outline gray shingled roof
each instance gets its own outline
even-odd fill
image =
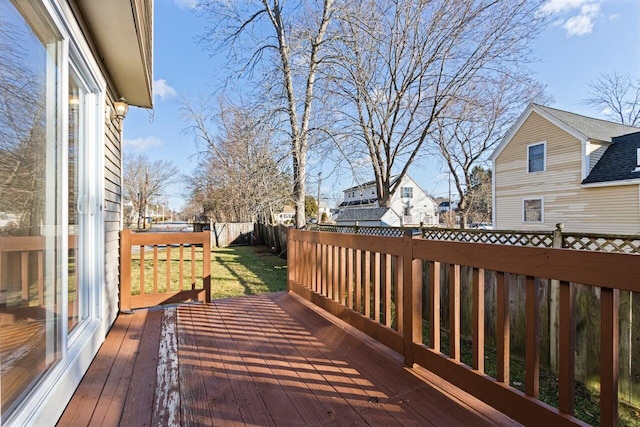
[[[369,208],[349,209],[345,210],[338,215],[335,219],[337,221],[378,221],[391,209],[387,207],[383,207],[381,208]]]
[[[639,132],[638,128],[604,120],[589,117],[536,104],[535,105],[540,109],[553,116],[567,125],[591,139],[603,141],[611,142],[613,137]]]
[[[640,130],[634,133],[613,138],[613,143],[607,149],[586,179],[581,183],[586,184],[615,181],[627,180],[640,178],[640,171],[635,173],[637,158],[637,151],[640,146]]]
[[[343,190],[343,192],[354,191],[359,190],[361,189],[375,184],[376,182],[377,181],[373,180],[348,188]],[[390,184],[391,187],[397,182],[398,178],[397,176],[391,179]]]

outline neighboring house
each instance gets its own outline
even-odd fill
[[[452,201],[453,202],[446,201],[442,201],[444,202],[439,203],[437,207],[437,213],[440,214],[448,212],[451,210],[456,211],[458,211],[458,202]]]
[[[30,1],[0,1],[0,205],[3,212],[0,229],[0,426],[54,425],[70,399],[119,312],[119,232],[122,227],[122,124],[127,104],[145,107],[152,107],[152,54],[153,0],[133,0],[77,1],[73,0],[34,0]]]
[[[598,233],[640,234],[640,129],[576,114],[531,103],[519,118],[490,157],[493,162],[493,224],[498,229],[554,230],[556,223],[563,223],[566,231]]]
[[[321,220],[323,214],[326,214],[326,220],[331,222],[332,218],[332,211],[328,203],[323,201],[322,200],[319,204],[319,213]]]
[[[280,213],[276,214],[276,219],[277,223],[281,224],[294,222],[295,218],[295,208],[292,206],[286,205]]]
[[[360,185],[344,190],[344,199],[338,208],[340,212],[335,219],[336,225],[353,225],[357,222],[360,226],[417,226],[421,223],[428,225],[437,224],[436,203],[428,194],[421,189],[411,177],[406,176],[400,181],[394,179],[391,183],[392,188],[397,188],[390,202],[390,206],[385,208],[378,205],[376,188],[374,180]]]

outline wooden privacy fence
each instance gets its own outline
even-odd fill
[[[286,226],[281,224],[273,225],[264,224],[260,223],[256,223],[254,229],[256,240],[260,243],[273,249],[275,253],[279,255],[287,252],[287,230],[293,226]]]
[[[129,230],[122,230],[121,235],[120,308],[123,311],[139,308],[194,299],[211,302],[211,259],[210,232],[188,233],[133,233]],[[201,260],[197,258],[196,246],[202,246]],[[132,283],[132,273],[138,271],[137,283]],[[147,252],[151,252],[151,259],[147,260]],[[164,284],[159,280],[164,276]],[[133,264],[138,269],[131,269]],[[147,279],[151,274],[151,281]],[[177,253],[177,259],[173,258]]]
[[[400,238],[295,230],[289,229],[288,284],[290,289],[373,337],[403,355],[407,365],[419,364],[520,422],[527,424],[581,424],[574,416],[574,363],[576,326],[574,317],[575,283],[597,287],[600,295],[600,425],[612,426],[617,424],[618,397],[619,345],[618,323],[620,291],[640,292],[640,256],[631,254],[581,251],[562,249],[496,245],[415,239],[409,233]],[[536,297],[545,282],[534,278],[557,280],[559,284],[559,314],[558,409],[539,400],[540,373],[539,310]],[[526,344],[524,393],[510,385],[510,347],[509,282],[512,275],[524,275],[526,291]],[[493,378],[485,370],[485,270],[496,273],[496,372]],[[460,277],[461,265],[472,269],[472,354],[470,366],[461,361],[460,306]],[[442,265],[449,269],[448,294],[449,298],[448,355],[442,353],[441,324],[440,274]],[[423,292],[429,293],[429,307],[423,307]],[[429,274],[423,284],[424,263]],[[423,336],[423,325],[428,325],[426,341]]]

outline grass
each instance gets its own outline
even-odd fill
[[[212,298],[223,298],[280,291],[286,289],[286,261],[273,255],[265,248],[257,246],[239,246],[226,248],[213,248],[211,254],[211,276]],[[168,285],[169,291],[177,291],[180,287],[180,249],[175,247],[170,249],[163,248],[157,250],[158,263],[158,272],[155,285],[158,292],[167,292],[167,271],[166,262],[168,255],[170,259]],[[185,247],[183,251],[182,285],[183,289],[190,289],[193,279],[196,283],[196,287],[201,287],[202,269],[202,247],[194,248],[193,257],[191,247]],[[145,293],[152,293],[154,289],[154,277],[153,273],[154,251],[146,249],[144,253],[144,285]],[[138,295],[140,291],[140,253],[132,254],[132,295]],[[192,269],[195,270],[195,276],[192,275]]]

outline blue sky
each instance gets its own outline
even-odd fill
[[[600,113],[583,104],[582,100],[587,97],[588,82],[602,73],[607,73],[615,69],[640,80],[640,0],[549,0],[543,4],[543,10],[551,15],[550,23],[533,46],[538,61],[531,66],[534,76],[546,86],[556,102],[551,106],[585,115],[604,118]],[[125,153],[144,153],[152,160],[171,159],[185,175],[195,168],[197,149],[192,137],[184,134],[185,123],[179,116],[181,98],[207,97],[223,76],[220,57],[213,57],[195,42],[204,33],[205,21],[190,9],[196,0],[155,0],[154,57],[154,111],[131,107],[124,123]],[[424,160],[414,166],[410,173],[421,187],[435,196],[445,195],[448,190],[448,180],[443,166],[435,161]],[[323,179],[322,188],[323,197],[330,199],[340,194],[339,190],[355,184],[347,171]],[[183,185],[179,183],[168,188],[166,196],[172,209],[180,210],[184,202]],[[310,193],[315,194],[317,190],[316,171],[308,183]]]

